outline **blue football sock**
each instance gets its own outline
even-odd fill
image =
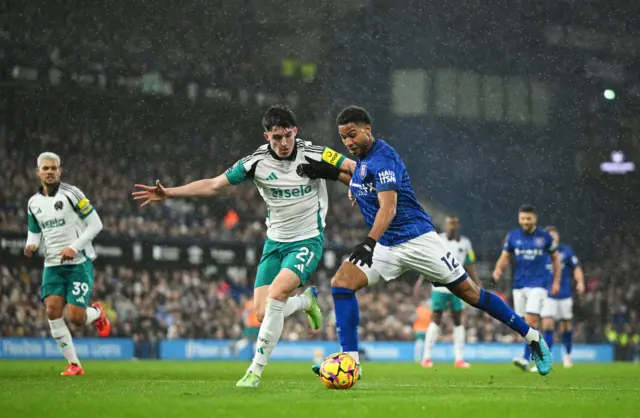
[[[530,345],[525,342],[524,354],[523,358],[530,362],[531,359],[531,349]]]
[[[334,303],[334,308],[336,320],[336,324],[339,340],[343,352],[358,351],[358,342],[357,327],[359,326],[360,316],[357,299],[354,291],[346,288],[338,287],[332,287],[332,295]]]
[[[501,299],[492,293],[488,292],[483,289],[480,289],[480,297],[478,302],[475,307],[484,311],[493,317],[497,319],[511,328],[519,334],[524,337],[529,333],[530,326],[519,316]]]
[[[547,331],[543,331],[543,337],[549,348],[549,350],[551,350],[554,342],[554,331],[552,330],[545,330]]]
[[[571,354],[572,346],[572,341],[573,333],[571,329],[570,331],[564,332],[562,336],[562,341],[565,348],[567,354]]]

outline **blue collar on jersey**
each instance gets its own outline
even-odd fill
[[[526,231],[521,227],[521,231],[525,234],[527,235],[531,235],[535,234],[536,230],[537,232],[537,227],[536,225],[531,233],[530,231],[530,233]]]
[[[378,140],[374,138],[373,141],[374,141],[372,146],[371,147],[366,153],[359,157],[356,157],[360,160],[361,160],[367,157],[374,149],[378,145],[379,141]]]

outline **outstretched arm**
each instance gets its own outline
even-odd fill
[[[131,193],[135,200],[142,200],[141,208],[151,203],[162,201],[168,198],[203,197],[215,195],[231,184],[225,173],[214,178],[198,180],[179,187],[165,188],[158,179],[153,187],[140,184],[134,186],[141,190]]]
[[[228,179],[225,173],[214,178],[198,180],[182,186],[165,189],[168,197],[173,198],[198,197],[206,197],[215,195],[231,184]]]

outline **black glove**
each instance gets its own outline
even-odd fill
[[[353,251],[349,257],[349,261],[356,265],[360,264],[362,266],[366,265],[370,267],[372,266],[372,258],[374,249],[377,242],[372,237],[367,237],[364,241],[356,246]]]
[[[301,177],[307,177],[314,180],[317,179],[324,179],[336,181],[338,179],[340,172],[337,168],[327,163],[322,162],[310,161],[308,159],[309,163],[304,163],[299,165],[296,169],[297,174]]]

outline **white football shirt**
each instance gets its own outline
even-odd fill
[[[319,162],[323,161],[339,168],[345,157],[327,147],[316,146],[297,137],[292,155],[285,159],[278,157],[267,144],[262,145],[252,154],[243,158],[226,171],[226,176],[231,184],[238,184],[245,180],[252,180],[267,205],[267,237],[277,242],[294,242],[316,237],[325,229],[325,219],[328,208],[328,195],[325,179],[314,180],[299,176],[296,171],[298,166],[311,160]]]
[[[60,254],[63,249],[70,246],[84,231],[86,227],[83,221],[94,210],[91,204],[82,191],[76,187],[65,183],[60,183],[57,189],[53,190],[49,196],[45,196],[41,190],[29,199],[27,211],[28,213],[29,231],[35,233],[41,233],[44,248],[45,267],[60,266],[61,262]],[[88,259],[93,260],[97,257],[91,241],[83,248],[79,249],[75,259],[67,261],[63,264],[81,264]]]

